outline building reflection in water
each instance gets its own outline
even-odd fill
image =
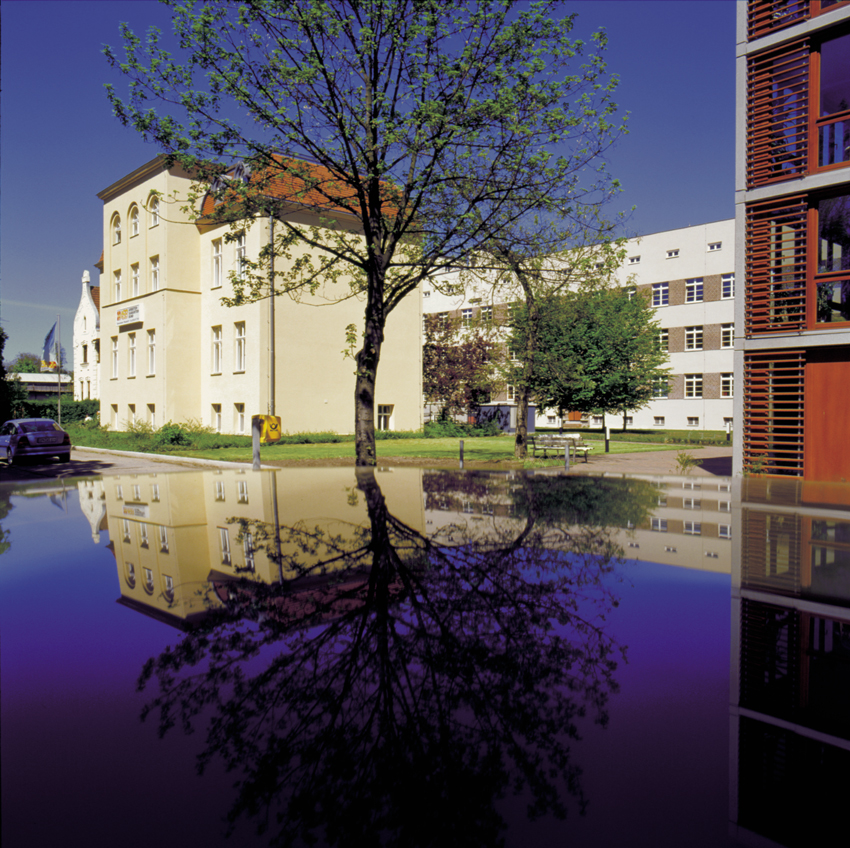
[[[150,696],[145,711],[165,735],[176,726],[204,732],[200,767],[219,761],[239,777],[230,822],[254,817],[283,845],[319,834],[330,844],[387,840],[408,846],[463,841],[496,845],[505,826],[497,799],[518,795],[527,800],[529,817],[582,811],[586,805],[576,744],[584,722],[605,723],[621,649],[605,630],[618,601],[623,534],[648,525],[661,491],[649,481],[439,472],[414,469],[379,471],[341,468],[258,473],[231,471],[105,480],[106,507],[124,605],[181,628],[180,642],[146,664],[139,683]]]
[[[797,846],[828,844],[843,829],[850,760],[850,486],[752,477],[743,479],[737,524],[741,529],[734,553],[731,701],[731,816],[733,832],[743,844]]]

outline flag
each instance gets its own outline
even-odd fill
[[[56,371],[58,366],[57,360],[56,349],[58,345],[55,337],[57,324],[55,323],[45,338],[40,369],[41,372],[50,371]]]

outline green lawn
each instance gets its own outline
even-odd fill
[[[455,438],[380,440],[376,443],[379,458],[394,457],[417,458],[435,460],[457,461],[459,457],[459,439]],[[281,461],[302,461],[353,458],[355,454],[354,442],[324,444],[268,445],[261,446],[261,458],[262,462]],[[464,451],[465,461],[498,462],[513,459],[514,437],[464,438]],[[226,461],[250,462],[252,458],[251,450],[243,448],[223,448],[211,450],[196,451],[185,449],[173,454],[178,455]],[[678,450],[677,445],[643,444],[611,441],[611,453],[627,453],[662,450]],[[600,446],[591,452],[591,456],[601,453],[605,450]]]

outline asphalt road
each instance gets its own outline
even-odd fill
[[[183,471],[214,467],[231,467],[233,463],[200,462],[191,460],[176,461],[170,458],[161,460],[148,455],[135,455],[123,453],[111,453],[82,449],[72,449],[71,461],[66,463],[49,458],[44,461],[29,462],[10,466],[4,461],[0,460],[0,483],[28,481],[44,479],[64,479],[77,477],[159,473],[170,471]]]

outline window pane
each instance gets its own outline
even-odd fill
[[[818,223],[819,245],[818,272],[850,270],[850,195],[842,195],[837,197],[821,200],[818,204]]]
[[[850,279],[822,281],[817,284],[817,323],[841,322],[850,321]]]
[[[820,115],[825,116],[850,109],[850,33],[824,42],[821,48],[821,78]]]

